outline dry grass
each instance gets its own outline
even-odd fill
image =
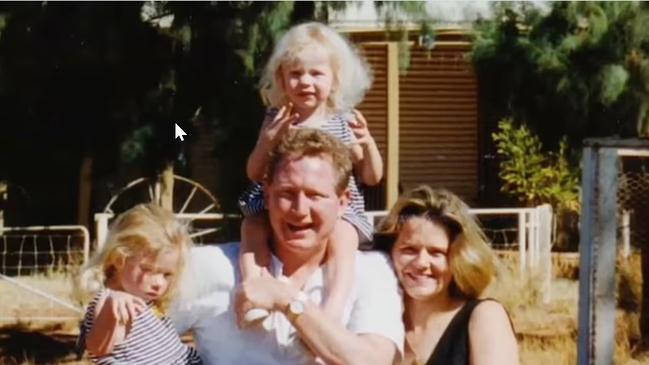
[[[20,287],[13,283],[0,279],[0,298],[13,298],[14,300],[3,301],[2,306],[0,306],[0,318],[5,319],[9,317],[21,322],[30,321],[33,316],[59,318],[64,317],[72,319],[80,315],[74,311],[57,304],[50,300]],[[18,283],[42,291],[55,297],[70,303],[74,302],[72,295],[72,281],[69,275],[62,273],[50,273],[14,278]]]
[[[0,365],[71,364],[80,365],[88,362],[78,362],[74,353],[74,345],[78,331],[79,314],[5,280],[0,280],[0,296],[3,300],[0,309]],[[63,273],[51,272],[52,273],[15,278],[19,283],[42,291],[55,296],[67,302],[72,302],[72,284],[70,276]],[[48,317],[58,319],[45,321],[34,317]]]
[[[573,254],[553,256],[553,268],[554,276],[550,289],[550,303],[542,304],[539,286],[540,280],[538,276],[532,275],[527,278],[521,278],[517,273],[517,261],[515,255],[506,255],[498,279],[490,289],[488,294],[500,300],[509,310],[518,335],[522,365],[571,365],[576,363],[577,357],[578,279],[578,257]],[[640,257],[636,254],[623,263],[618,263],[618,310],[616,320],[616,337],[615,364],[649,364],[649,353],[636,350],[640,337],[638,322],[640,307],[641,284]]]

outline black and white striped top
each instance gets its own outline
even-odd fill
[[[360,243],[371,242],[373,233],[373,227],[367,219],[365,215],[364,200],[362,186],[358,183],[358,179],[352,174],[348,186],[351,198],[348,206],[343,216],[343,218],[355,227],[359,235]],[[263,196],[263,184],[256,182],[239,197],[239,205],[242,212],[245,216],[256,216],[262,214],[266,208]],[[334,114],[321,127],[322,130],[341,140],[344,144],[349,145],[356,140],[344,114]],[[267,110],[265,118],[272,119],[279,110],[275,108],[271,108]]]
[[[132,326],[125,340],[121,343],[115,346],[111,354],[100,357],[95,357],[89,354],[89,358],[96,364],[105,365],[194,365],[202,364],[201,359],[195,349],[182,343],[170,319],[166,316],[158,318],[154,312],[152,303],[147,309],[138,315],[132,322]],[[107,294],[105,289],[94,298],[88,306],[80,330],[80,334],[77,343],[77,350],[81,355],[85,350],[86,336],[92,327],[95,316],[95,308],[100,299]]]

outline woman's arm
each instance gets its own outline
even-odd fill
[[[472,314],[469,323],[470,365],[519,365],[519,359],[517,341],[508,315],[504,307],[496,301],[486,300],[477,305]]]

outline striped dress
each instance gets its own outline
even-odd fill
[[[203,364],[196,350],[182,343],[172,323],[168,317],[158,318],[154,312],[152,303],[147,309],[138,315],[132,322],[132,326],[125,340],[121,343],[115,346],[112,353],[106,356],[96,357],[89,354],[89,358],[95,363],[102,365],[183,365],[190,364],[194,365]],[[106,289],[97,295],[88,306],[80,329],[80,333],[77,343],[77,350],[80,355],[85,351],[86,337],[92,327],[95,316],[95,308],[99,300],[106,295]]]
[[[364,200],[362,187],[358,182],[357,178],[352,174],[348,186],[351,198],[343,217],[348,222],[357,230],[359,237],[359,243],[366,243],[372,241],[373,227],[367,219],[365,215]],[[243,193],[239,199],[239,205],[242,212],[245,216],[256,216],[264,213],[266,208],[263,196],[263,186],[259,183],[254,183],[250,188]],[[341,140],[346,146],[356,141],[347,121],[347,116],[344,114],[335,114],[321,126],[321,130],[326,132]],[[266,114],[266,119],[273,119],[278,110],[275,108],[270,108]]]

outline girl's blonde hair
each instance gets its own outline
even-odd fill
[[[284,34],[276,45],[263,73],[260,83],[262,97],[268,106],[279,107],[286,104],[288,100],[280,82],[281,72],[281,67],[295,60],[299,53],[303,50],[314,45],[323,47],[329,55],[334,79],[332,92],[327,101],[327,107],[334,112],[346,112],[352,109],[361,102],[366,92],[372,84],[371,69],[352,44],[331,28],[318,22],[309,22],[292,27]]]
[[[155,301],[155,306],[164,313],[167,309],[171,300],[175,294],[183,271],[188,250],[191,245],[191,240],[186,226],[177,221],[173,213],[152,203],[138,205],[118,216],[112,224],[101,250],[96,253],[82,270],[77,281],[77,294],[80,300],[85,301],[94,293],[106,286],[116,273],[117,269],[127,258],[142,254],[152,254],[156,255],[171,249],[179,249],[179,255],[178,266],[165,294]]]
[[[459,197],[445,189],[432,189],[427,186],[421,186],[402,195],[378,226],[374,237],[378,248],[391,253],[403,225],[411,217],[423,217],[443,226],[449,235],[449,263],[453,278],[450,293],[456,297],[471,299],[479,297],[492,281],[496,270],[496,258],[487,243],[486,237],[476,220],[469,212],[468,207]]]

